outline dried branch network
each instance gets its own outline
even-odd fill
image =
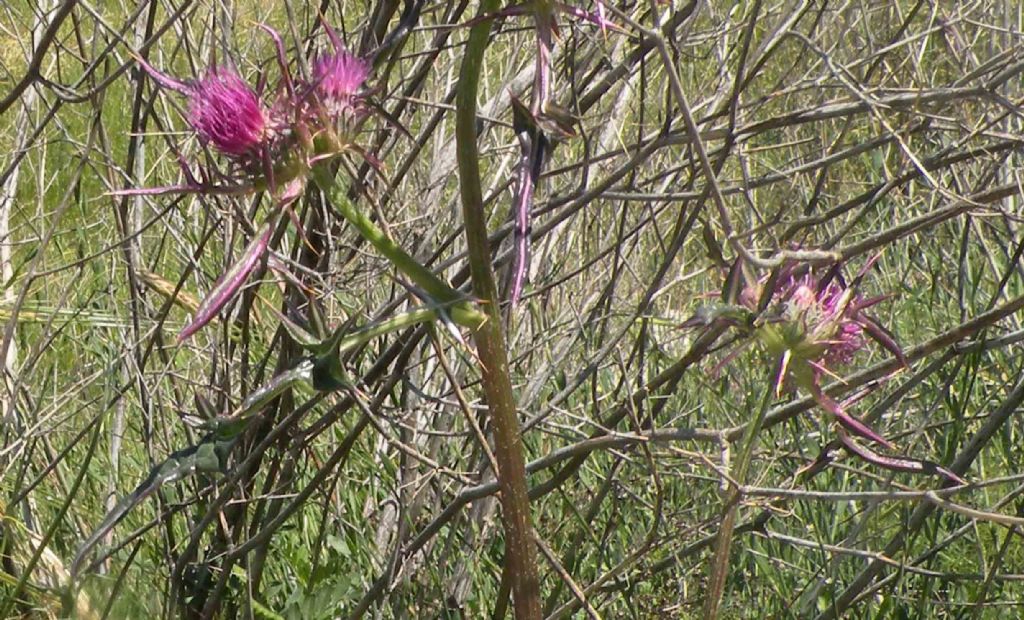
[[[510,617],[1002,617],[1024,597],[1020,563],[1020,429],[1024,288],[1022,225],[1022,15],[1016,2],[736,3],[535,0],[510,4],[418,0],[321,3],[95,3],[33,0],[0,8],[0,494],[0,617]]]

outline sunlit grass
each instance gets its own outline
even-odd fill
[[[530,462],[609,430],[623,442],[594,451],[559,487],[532,502],[536,529],[582,589],[614,570],[646,539],[660,494],[663,510],[649,551],[587,597],[605,617],[698,617],[704,590],[722,498],[721,445],[685,440],[626,442],[637,433],[680,429],[723,430],[745,424],[756,410],[769,360],[752,347],[712,373],[737,342],[710,353],[663,393],[642,388],[684,355],[699,333],[677,325],[717,298],[727,269],[713,254],[734,258],[710,200],[695,200],[708,186],[687,144],[662,64],[652,52],[582,116],[581,136],[557,146],[537,196],[531,288],[507,326],[521,421],[539,420],[523,437]],[[177,149],[195,170],[216,162],[187,130],[185,100],[149,85],[142,92],[148,115],[139,169],[126,171],[136,84],[127,74],[83,102],[61,104],[22,160],[9,222],[12,278],[3,283],[0,325],[11,325],[16,353],[6,389],[0,451],[5,532],[56,530],[48,551],[66,565],[109,507],[107,497],[128,494],[156,464],[203,435],[186,423],[200,395],[226,416],[252,391],[305,354],[277,332],[278,311],[302,320],[304,302],[274,270],[183,346],[174,341],[205,294],[243,249],[252,224],[273,208],[267,199],[204,196],[123,198],[111,190],[181,182]],[[479,474],[486,458],[426,335],[417,348],[358,389],[367,402],[380,396],[374,426],[351,439],[362,412],[339,392],[316,404],[275,442],[203,536],[176,592],[169,578],[194,526],[222,490],[217,476],[200,476],[165,488],[128,515],[108,542],[132,541],[83,581],[86,594],[100,608],[113,598],[112,617],[178,617],[184,590],[222,597],[218,614],[315,618],[347,615],[382,574],[390,577],[375,608],[385,617],[487,617],[497,604],[504,553],[500,512],[482,499],[462,509],[409,558],[399,555]],[[782,232],[915,169],[906,149],[924,158],[995,143],[1020,130],[1015,117],[984,125],[1007,110],[990,97],[827,118],[738,137],[718,176],[733,225],[749,247],[767,254],[790,243],[843,248],[1020,175],[1019,154],[985,153],[930,171],[944,191],[918,176],[783,240]],[[784,37],[740,96],[735,126],[744,127],[852,97],[849,80],[873,98],[898,89],[943,89],[1017,41],[1019,16],[983,7],[944,29],[922,12],[900,31],[913,3],[898,3],[804,18],[799,27],[847,71],[839,77],[795,36]],[[471,10],[444,24],[456,4],[431,5],[376,95],[390,111],[442,29],[457,26],[394,122],[376,118],[362,139],[372,147],[385,135],[380,174],[367,174],[370,197],[357,204],[385,222],[392,238],[421,261],[437,253],[452,281],[464,265],[448,103]],[[906,525],[918,502],[746,498],[738,523],[767,515],[763,530],[736,535],[721,617],[804,617],[823,612]],[[862,294],[893,296],[871,310],[907,349],[1024,293],[1017,262],[1019,196],[1013,196],[884,244]],[[978,617],[999,617],[1024,591],[1015,576],[1024,552],[1006,528],[939,511],[889,560],[908,564],[851,610],[854,616],[953,617],[978,602]],[[876,427],[908,454],[949,465],[998,409],[1020,376],[1019,343],[950,357],[946,363],[918,377],[946,348],[875,385],[852,407],[859,416],[879,409]],[[291,46],[317,28],[315,6],[230,5],[198,3],[150,52],[159,68],[183,77],[228,54],[248,78],[278,79],[271,42],[255,25],[271,24]],[[306,294],[321,300],[332,328],[350,318],[363,325],[406,292],[393,269],[314,196],[295,208],[330,258],[302,263]],[[939,488],[939,479],[888,472],[846,456],[810,480],[795,477],[835,434],[825,414],[813,408],[760,433],[749,485],[834,492]],[[708,132],[709,158],[717,160],[750,2],[733,11],[707,6],[674,38],[680,79]],[[556,100],[569,106],[636,48],[636,42],[563,20],[556,64]],[[479,143],[492,232],[506,224],[518,147],[508,111],[498,105]],[[534,62],[530,21],[517,17],[491,36],[481,102],[506,100],[510,81]],[[110,39],[91,13],[77,8],[81,43],[65,23],[42,68],[48,79],[71,85]],[[349,440],[352,451],[268,542],[236,564],[218,594],[195,585],[221,578],[219,562],[310,483],[335,451]],[[0,18],[0,98],[24,72],[33,16],[17,4]],[[985,446],[966,477],[981,482],[1020,472],[1020,428],[1011,419]],[[484,430],[478,364],[469,347],[440,326],[433,333]],[[1019,481],[959,493],[954,499],[979,509],[1015,516]],[[621,175],[607,195],[567,208],[667,127],[673,140]],[[0,170],[6,169],[25,139],[19,102],[0,117]],[[357,47],[371,10],[351,2],[325,16]],[[54,520],[83,461],[94,419],[102,430],[98,449],[66,517]],[[399,338],[393,334],[344,359],[347,373],[363,377]],[[762,5],[750,54],[762,50],[789,13]],[[577,599],[542,559],[542,597],[554,609]],[[886,135],[881,117],[900,135],[823,168],[808,164]],[[103,68],[78,88],[86,92],[131,56],[119,42]],[[58,97],[42,85],[26,126],[34,129]],[[298,264],[306,241],[289,228],[276,251]],[[57,596],[24,589],[26,617],[34,605],[57,614]],[[1021,327],[1018,313],[970,338],[997,338]],[[106,1],[96,9],[107,24],[121,26],[127,9]],[[278,420],[312,396],[299,389],[273,410]],[[887,358],[875,350],[839,372],[844,377]],[[530,475],[531,486],[545,485],[567,460]],[[999,86],[1000,97],[1019,102],[1019,77]],[[639,305],[661,267],[666,271],[648,308]],[[675,261],[663,266],[677,228],[685,231]],[[18,581],[3,569],[0,600],[7,600]],[[39,478],[25,507],[6,504]],[[15,557],[22,567],[33,548],[20,536]],[[271,421],[239,449],[239,456],[273,428]],[[874,251],[853,258],[845,272],[853,275]],[[606,430],[603,420],[624,405],[621,421]],[[425,454],[438,468],[409,456],[408,447]],[[688,192],[689,199],[657,200],[659,194]],[[640,20],[648,4],[625,5]],[[627,155],[591,159],[621,146]]]

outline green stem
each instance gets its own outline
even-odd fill
[[[277,375],[264,385],[250,393],[230,420],[243,423],[287,389],[302,384],[312,384],[313,361],[303,360],[292,368]],[[421,307],[389,318],[364,327],[341,337],[337,344],[337,348],[334,354],[341,354],[363,345],[376,338],[420,323],[431,322],[441,318],[439,309],[430,307]],[[227,421],[223,419],[217,422],[223,426]],[[231,433],[236,434],[242,432],[238,430]]]
[[[261,387],[251,392],[241,405],[238,412],[231,419],[248,424],[248,419],[287,390],[298,385],[311,382],[312,363],[304,359],[292,368],[277,375]],[[241,433],[241,426],[231,432],[236,435]],[[218,423],[223,424],[227,421],[220,419]]]
[[[707,620],[716,620],[729,566],[729,557],[741,493],[739,489],[731,489],[726,495],[726,500],[715,548],[715,555],[711,567],[711,573],[703,617]],[[778,373],[778,365],[764,393],[756,417],[747,426],[743,436],[739,455],[730,472],[731,479],[739,486],[745,484],[754,448],[775,392],[775,378]]]
[[[376,338],[420,323],[431,322],[440,318],[440,311],[434,308],[418,308],[391,317],[360,329],[345,336],[339,341],[339,352],[343,353],[360,346]]]
[[[487,320],[487,316],[461,294],[409,255],[393,241],[361,210],[355,207],[333,176],[324,166],[315,166],[312,172],[315,182],[324,193],[332,205],[352,226],[402,273],[432,298],[433,302],[443,305],[453,321],[463,326],[475,329]]]
[[[499,301],[492,266],[480,179],[476,126],[478,94],[483,57],[490,38],[491,20],[482,20],[471,28],[461,67],[456,104],[456,146],[464,224],[474,293],[482,300],[490,319],[473,332],[481,365],[481,378],[493,427],[503,521],[505,530],[506,570],[510,578],[515,614],[518,620],[539,620],[541,616],[539,586],[522,441],[510,376],[499,308]],[[478,11],[479,16],[495,13],[499,7],[499,0],[481,0]]]

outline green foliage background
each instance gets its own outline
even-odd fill
[[[845,456],[809,480],[796,476],[834,435],[827,418],[794,393],[778,399],[762,434],[740,515],[723,617],[1001,618],[1023,603],[1024,551],[1021,539],[1021,312],[973,320],[1021,300],[1021,197],[1022,9],[1013,2],[900,2],[613,3],[646,29],[665,23],[668,63],[619,16],[627,35],[562,16],[554,76],[558,101],[579,117],[578,136],[557,146],[534,205],[534,254],[527,299],[508,314],[508,343],[530,468],[534,525],[558,564],[540,559],[547,613],[584,617],[573,588],[604,618],[698,617],[721,503],[722,460],[759,403],[770,362],[751,349],[715,370],[737,343],[725,336],[690,365],[680,364],[700,333],[677,326],[720,291],[725,271],[716,254],[734,257],[666,76],[676,72],[694,113],[738,240],[764,257],[797,247],[837,251],[853,275],[876,253],[881,259],[864,280],[863,295],[892,295],[872,311],[912,355],[912,366],[883,381],[859,383],[856,374],[888,359],[870,347],[834,377],[838,390],[869,389],[854,407],[906,453],[950,466],[1002,409],[1011,413],[982,443],[965,476],[975,487],[944,497],[975,512],[939,509],[916,522],[929,499],[897,492],[940,488],[940,479],[889,473]],[[112,190],[182,182],[176,150],[215,177],[227,170],[188,133],[182,100],[140,79],[130,53],[140,50],[152,15],[150,62],[173,75],[192,76],[228,56],[251,81],[279,76],[270,42],[254,25],[269,24],[306,57],[326,45],[314,4],[241,2],[105,3],[79,2],[42,56],[41,75],[0,117],[0,242],[5,249],[1,311],[10,347],[0,388],[1,608],[16,616],[145,617],[345,617],[363,601],[384,618],[487,617],[501,604],[502,536],[494,494],[471,490],[493,479],[469,419],[486,424],[475,357],[443,330],[410,329],[376,341],[344,361],[360,390],[318,398],[302,388],[280,400],[237,459],[289,413],[307,406],[240,482],[190,558],[181,555],[210,502],[225,489],[211,476],[170,485],[130,514],[103,545],[122,544],[62,607],[61,586],[78,547],[112,505],[167,455],[199,437],[183,421],[199,393],[223,412],[301,356],[275,318],[288,296],[281,277],[269,270],[218,320],[183,345],[174,342],[189,310],[246,245],[250,222],[270,208],[265,197],[170,196],[123,199]],[[379,115],[362,138],[383,164],[380,174],[362,169],[361,207],[373,212],[401,245],[457,285],[464,281],[451,106],[472,3],[427,3],[417,29],[376,75],[374,97],[406,134]],[[411,304],[391,268],[309,192],[296,213],[325,250],[311,260],[292,228],[278,246],[335,323],[367,323]],[[500,275],[508,266],[511,189],[517,152],[508,95],[528,93],[534,58],[532,21],[510,16],[491,36],[481,103],[481,161]],[[0,10],[0,100],[21,81],[44,30],[38,19],[56,3],[15,0]],[[325,2],[320,9],[358,51],[397,20],[392,3]],[[262,531],[310,483],[316,491],[252,552],[226,562],[231,550]],[[853,591],[866,567],[881,562],[878,578]],[[178,291],[175,301],[144,282],[145,276]],[[135,109],[145,121],[141,135],[129,135]],[[370,425],[354,397],[371,404]],[[38,548],[38,567],[24,571]]]

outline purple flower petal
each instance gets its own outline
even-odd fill
[[[268,121],[266,113],[257,95],[237,74],[234,70],[226,67],[214,67],[200,80],[193,85],[190,93],[189,121],[203,141],[211,144],[222,153],[234,157],[252,156],[258,153],[268,134]]]
[[[359,95],[372,67],[369,62],[350,53],[344,47],[330,27],[328,31],[335,47],[335,53],[320,56],[313,62],[312,75],[317,95],[330,116],[338,117],[346,113],[357,113],[361,106]]]

